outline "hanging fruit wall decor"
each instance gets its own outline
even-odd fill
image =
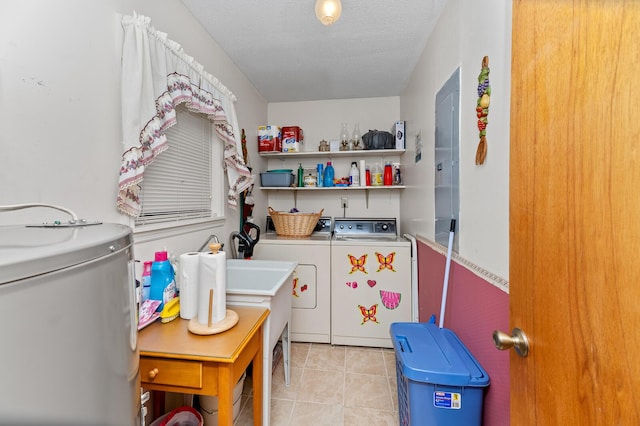
[[[491,88],[489,81],[489,60],[488,56],[483,56],[481,72],[478,77],[478,86],[477,91],[478,97],[476,109],[478,119],[477,124],[479,132],[479,136],[480,140],[477,149],[475,163],[477,165],[482,165],[485,160],[487,152],[486,129],[488,122],[488,115],[490,102]]]

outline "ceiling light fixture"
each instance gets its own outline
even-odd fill
[[[331,25],[339,19],[341,15],[342,7],[340,0],[317,0],[315,7],[315,13],[317,17],[323,24],[327,26]]]

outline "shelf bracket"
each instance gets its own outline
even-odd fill
[[[369,189],[365,189],[365,195],[366,209],[368,209],[369,205]]]
[[[297,195],[298,191],[296,190],[293,191],[294,204],[294,208],[298,209],[297,208]]]

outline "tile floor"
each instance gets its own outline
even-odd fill
[[[273,375],[271,402],[271,426],[300,425],[364,425],[368,426],[387,425],[399,425],[394,351],[389,349],[336,346],[325,344],[293,342],[291,349],[291,384],[287,388],[284,383],[284,369],[280,361]],[[235,423],[236,426],[253,425],[252,391],[251,380],[247,377],[244,386],[240,413]]]

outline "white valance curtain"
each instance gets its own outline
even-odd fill
[[[150,24],[150,18],[135,14],[123,17],[122,22],[124,33],[121,84],[123,137],[124,150],[119,175],[119,187],[116,205],[120,211],[137,218],[141,210],[138,194],[140,190],[145,168],[154,158],[168,147],[165,131],[176,123],[175,107],[183,102],[192,111],[204,114],[214,123],[216,133],[224,145],[224,163],[230,187],[227,198],[228,205],[235,207],[240,193],[251,186],[253,178],[245,163],[241,153],[237,119],[234,103],[237,97],[217,79],[203,69],[202,65],[185,53],[179,44],[167,38],[167,34],[155,30]]]

